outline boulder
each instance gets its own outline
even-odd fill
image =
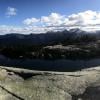
[[[100,100],[100,68],[99,66],[94,68],[82,69],[84,70],[73,72],[57,72],[43,71],[39,71],[16,68],[0,66],[0,100]]]

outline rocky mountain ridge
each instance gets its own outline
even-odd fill
[[[86,35],[93,38],[98,37],[100,38],[100,31],[93,32],[89,32],[83,31],[79,29],[73,29],[69,30],[59,31],[55,32],[51,31],[46,33],[42,33],[38,34],[34,33],[27,34],[11,33],[3,35],[0,35],[0,45],[18,45],[18,44],[22,45],[26,44],[25,45],[29,44],[28,45],[30,44],[33,45],[45,45],[58,44],[56,43],[67,41],[65,40],[70,39],[72,40],[78,38],[79,38]]]

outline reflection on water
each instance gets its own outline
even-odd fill
[[[0,65],[11,66],[16,67],[29,68],[27,69],[41,70],[56,71],[72,71],[79,70],[83,68],[93,67],[98,66],[100,65],[100,59],[84,60],[67,60],[69,59],[65,60],[67,59],[57,60],[42,60],[38,59],[30,60],[32,59],[20,60],[22,59],[18,60],[14,59],[12,60],[5,57],[1,55],[0,58]]]

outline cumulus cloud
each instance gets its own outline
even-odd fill
[[[0,34],[1,32],[4,33],[41,33],[49,31],[55,31],[62,30],[66,29],[79,28],[86,31],[91,31],[100,30],[100,12],[88,10],[88,11],[81,12],[74,14],[68,15],[70,16],[64,15],[63,15],[56,13],[51,13],[50,15],[46,16],[42,16],[39,18],[38,19],[33,17],[34,18],[28,18],[23,21],[23,22],[25,25],[26,26],[22,28],[22,27],[5,26],[3,26],[1,27],[0,25]]]
[[[25,20],[24,19],[24,24],[28,25],[33,24],[39,22],[37,23],[42,23],[39,25],[47,27],[50,28],[48,27],[53,27],[53,29],[55,28],[57,30],[62,29],[66,28],[64,29],[73,28],[86,28],[88,27],[89,28],[90,26],[91,30],[93,26],[93,29],[95,25],[95,28],[100,26],[100,12],[89,10],[87,11],[86,11],[74,14],[68,15],[70,16],[63,15],[56,13],[52,13],[48,16],[40,16],[42,17],[38,19],[34,18],[29,18]]]
[[[70,25],[68,26],[72,25],[77,26],[81,26],[94,25],[98,24],[98,20],[100,20],[100,18],[97,16],[100,16],[100,13],[98,12],[93,11],[89,10],[87,11],[76,14],[73,14],[69,16],[68,17],[68,22],[65,23],[65,25]],[[100,24],[100,21],[99,22]]]
[[[8,17],[17,15],[17,9],[12,7],[8,7],[6,13],[7,18]]]
[[[65,19],[64,16],[65,15],[61,15],[57,13],[51,13],[51,15],[47,16],[42,16],[41,18],[41,22],[46,25],[51,26],[57,26],[62,24],[64,19]]]
[[[64,17],[64,16],[57,13],[52,13],[48,16],[40,16],[42,17],[38,19],[33,17],[34,18],[28,18],[23,21],[24,24],[27,25],[33,25],[37,23],[39,23],[39,25],[46,26],[56,26],[62,24]]]
[[[61,23],[62,24],[58,25],[62,27],[63,26],[68,29],[69,28],[74,28],[89,29],[93,29],[91,28],[95,29],[93,28],[98,29],[99,26],[100,28],[100,12],[88,10],[89,11],[82,12],[75,14],[73,14],[68,16],[64,15],[66,16],[62,18],[64,19],[59,21],[61,21]]]
[[[39,19],[35,18],[28,18],[24,20],[23,23],[27,25],[33,25],[35,23],[39,22]]]
[[[93,29],[94,31],[94,29],[97,30],[98,30],[98,26],[100,29],[100,12],[99,12],[88,10],[89,11],[82,12],[75,14],[73,14],[67,17],[68,20],[64,22],[66,23],[64,25],[67,27],[71,28],[76,27],[77,28],[86,29],[88,32],[88,29],[91,30]]]

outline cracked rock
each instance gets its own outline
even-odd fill
[[[87,69],[75,72],[58,72],[40,71],[35,71],[23,69],[18,68],[6,67],[2,67],[1,65],[0,70],[0,100],[100,100],[100,68],[98,67]]]

